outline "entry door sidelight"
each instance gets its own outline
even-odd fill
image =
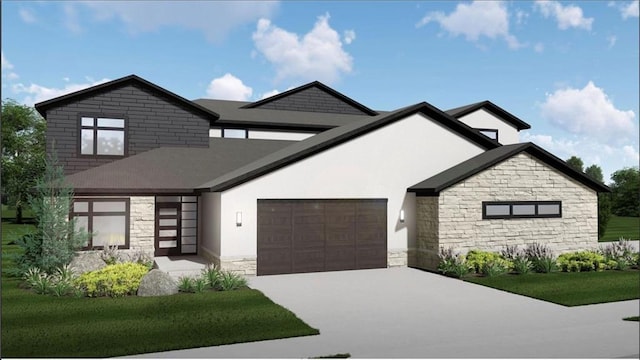
[[[155,250],[155,256],[162,256],[181,255],[181,203],[161,203],[156,203]]]

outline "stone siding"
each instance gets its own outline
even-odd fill
[[[143,251],[153,256],[155,247],[155,197],[151,196],[136,196],[130,198],[130,251],[134,252]]]
[[[392,250],[388,250],[387,255],[388,256],[387,263],[388,267],[400,267],[407,266],[407,256],[408,258],[407,250],[401,249],[396,249]]]
[[[438,198],[438,204],[437,239],[433,242],[433,230],[432,219],[428,218],[433,213],[429,198],[418,198],[418,250],[424,250],[429,256],[440,247],[451,247],[463,253],[472,249],[499,251],[506,245],[517,245],[522,246],[535,242],[543,243],[549,246],[557,255],[564,252],[597,248],[598,244],[597,227],[597,193],[527,154],[521,153],[463,181],[441,192]],[[482,219],[482,201],[562,201],[562,218]],[[434,270],[437,265],[437,258],[428,257],[418,267]]]

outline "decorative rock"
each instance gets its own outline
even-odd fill
[[[157,269],[153,269],[145,275],[141,281],[137,294],[139,296],[159,296],[170,295],[178,293],[178,284],[169,274]]]
[[[76,275],[80,275],[89,272],[99,270],[107,266],[107,265],[101,258],[99,253],[93,252],[79,252],[70,263],[68,267],[72,268]]]

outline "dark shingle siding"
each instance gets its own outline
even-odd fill
[[[259,106],[260,109],[267,109],[311,112],[330,113],[356,115],[368,115],[363,111],[316,87],[312,87],[296,93],[267,103]]]
[[[130,84],[104,92],[47,110],[47,142],[49,151],[55,140],[55,151],[60,162],[65,168],[65,173],[70,174],[104,164],[114,160],[106,158],[91,158],[78,156],[78,115],[84,113],[91,114],[124,115],[128,120],[128,156],[164,146],[209,147],[209,120],[195,114],[176,101],[156,91]]]

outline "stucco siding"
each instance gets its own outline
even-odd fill
[[[199,249],[198,253],[206,258],[210,261],[219,266],[220,264],[220,249],[221,245],[220,230],[220,223],[222,219],[220,211],[220,193],[203,193],[200,198],[201,211],[199,216],[200,228],[200,233],[198,234],[199,242]]]
[[[434,251],[432,219],[427,216],[433,216],[433,198],[438,200],[437,247],[451,247],[463,253],[472,249],[499,251],[506,245],[525,245],[534,242],[547,244],[557,255],[564,252],[596,248],[598,244],[597,227],[597,193],[525,153],[521,153],[463,181],[441,192],[439,197],[418,199],[418,208],[424,209],[419,215],[426,217],[419,220],[423,224],[418,226],[418,244],[424,244],[430,251]],[[562,201],[562,218],[482,219],[482,201]],[[426,268],[433,269],[438,265],[429,260]]]
[[[366,198],[387,199],[387,238],[390,264],[399,266],[398,253],[406,252],[410,244],[415,243],[415,195],[406,193],[407,188],[439,172],[480,153],[482,149],[421,115],[415,114],[298,162],[223,192],[221,196],[221,237],[225,240],[221,245],[222,258],[255,258],[257,250],[257,199],[349,199]],[[243,226],[235,226],[235,212],[242,212]],[[405,212],[405,222],[400,222],[399,215],[403,208]]]
[[[459,120],[471,127],[481,129],[498,129],[498,142],[504,145],[518,143],[519,141],[519,134],[517,129],[513,126],[505,122],[491,113],[483,109],[479,109],[479,110],[459,118]]]

